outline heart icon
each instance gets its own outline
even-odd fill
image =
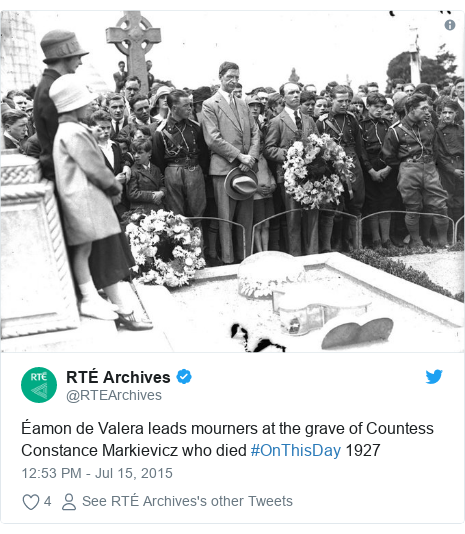
[[[31,510],[35,509],[37,505],[38,505],[40,500],[38,495],[37,494],[31,495],[27,494],[23,496],[23,502],[26,507],[30,510]]]

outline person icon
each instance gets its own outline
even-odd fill
[[[73,495],[69,493],[65,495],[65,499],[66,503],[62,506],[62,510],[69,511],[74,511],[76,510],[76,506],[73,504],[72,503],[73,499]]]

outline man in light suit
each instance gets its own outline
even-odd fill
[[[265,140],[264,155],[266,159],[275,163],[277,170],[277,181],[285,206],[286,210],[298,209],[302,206],[285,192],[284,177],[283,164],[286,160],[287,149],[297,140],[307,137],[312,133],[318,134],[315,123],[311,117],[300,113],[300,89],[297,84],[289,82],[281,85],[280,92],[284,100],[285,108],[281,113],[271,120]],[[318,210],[309,210],[302,213],[294,212],[286,214],[289,249],[289,253],[294,256],[302,256],[302,233],[304,240],[304,254],[311,254],[318,253]]]
[[[211,151],[211,158],[209,172],[212,177],[215,198],[218,209],[218,217],[224,219],[236,222],[244,226],[246,234],[246,255],[250,254],[252,240],[253,210],[253,196],[245,200],[238,201],[231,198],[227,195],[224,185],[226,176],[232,169],[239,167],[242,172],[250,171],[256,164],[259,157],[259,131],[247,105],[241,100],[234,96],[233,91],[239,79],[239,68],[237,64],[225,61],[220,67],[219,71],[220,87],[217,93],[203,103],[202,112],[203,121],[202,125],[206,143]],[[222,251],[222,259],[225,264],[230,264],[234,262],[234,257],[232,239],[232,224],[220,223],[219,228],[220,240]],[[243,258],[242,238],[237,247],[237,259],[242,262]]]

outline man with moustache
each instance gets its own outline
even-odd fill
[[[282,85],[279,91],[284,101],[285,106],[283,111],[270,121],[265,140],[264,155],[266,159],[276,164],[277,182],[286,210],[300,209],[301,205],[285,191],[283,165],[286,160],[287,150],[294,141],[307,137],[312,133],[318,133],[313,119],[308,115],[303,114],[299,111],[301,90],[297,84],[289,82]],[[318,210],[306,210],[302,213],[297,211],[286,214],[289,249],[289,253],[294,256],[302,256],[302,236],[304,240],[304,254],[311,254],[318,253]]]

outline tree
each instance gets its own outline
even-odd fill
[[[439,84],[447,77],[445,68],[436,61],[438,60],[431,59],[425,56],[421,56],[421,79],[422,83]]]
[[[442,85],[446,78],[452,77],[458,67],[455,64],[456,56],[445,49],[445,43],[439,47],[439,49],[435,59],[428,58],[427,56],[421,56],[421,63],[422,67],[421,74],[421,79],[422,83],[438,84]],[[406,82],[410,82],[410,52],[402,52],[390,61],[388,65],[387,74],[390,79],[397,78],[404,78]]]
[[[443,66],[447,74],[447,77],[451,77],[455,72],[458,66],[454,64],[456,59],[456,55],[450,53],[450,52],[445,50],[445,43],[439,47],[437,55],[436,54],[436,59],[439,65]]]
[[[402,52],[390,61],[388,65],[387,74],[390,79],[399,78],[403,78],[406,82],[410,82],[411,77],[410,74],[410,52]]]

